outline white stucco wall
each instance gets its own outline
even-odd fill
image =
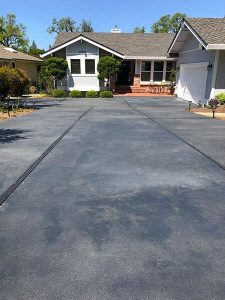
[[[100,87],[98,77],[97,66],[99,59],[99,49],[95,46],[88,43],[84,41],[79,41],[71,45],[66,48],[66,59],[68,63],[67,81],[67,85],[69,90],[76,90],[85,91],[92,90],[99,91]],[[95,74],[85,74],[85,59],[95,59]],[[71,74],[71,59],[80,59],[81,74]]]

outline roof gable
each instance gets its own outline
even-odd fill
[[[180,29],[170,46],[168,51],[169,53],[179,51],[183,43],[188,36],[190,31],[196,39],[208,50],[213,49],[225,49],[225,18],[188,18],[184,20],[184,21]]]
[[[57,47],[66,46],[67,43],[74,41],[80,36],[81,36],[93,42],[122,55],[126,57],[136,56],[147,57],[165,57],[169,46],[174,37],[174,34],[160,33],[162,34],[148,33],[143,34],[139,33],[82,33],[82,34],[74,32],[68,32],[59,34],[55,42],[53,47],[50,51],[54,52]]]

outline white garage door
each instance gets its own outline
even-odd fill
[[[178,97],[183,99],[197,103],[200,101],[204,103],[207,101],[205,97],[206,88],[207,80],[207,74],[208,74],[207,70],[208,62],[207,62],[202,63],[186,64],[181,64],[180,67],[180,72],[178,84],[176,92]]]

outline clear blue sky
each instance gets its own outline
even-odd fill
[[[95,31],[109,31],[116,24],[121,28],[123,32],[131,32],[135,26],[144,26],[150,32],[151,25],[163,15],[168,14],[172,14],[176,12],[183,12],[192,17],[225,17],[225,0],[144,0],[140,1],[118,0],[110,1],[104,0],[53,0],[24,0],[20,1],[16,0],[0,0],[0,15],[4,16],[8,13],[14,13],[17,17],[17,21],[23,23],[27,28],[27,33],[30,41],[35,40],[38,47],[48,49],[49,44],[53,44],[55,36],[48,34],[46,30],[54,17],[58,18],[66,16],[72,17],[79,23],[84,18],[91,21]]]

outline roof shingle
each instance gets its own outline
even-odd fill
[[[187,18],[185,21],[193,28],[206,44],[225,44],[225,18]]]
[[[40,59],[30,55],[17,51],[16,51],[11,48],[6,47],[2,45],[0,45],[0,59],[13,60],[23,60],[37,62],[42,62],[42,59]]]
[[[166,56],[167,51],[174,37],[174,34],[166,33],[147,33],[143,34],[139,33],[92,33],[88,32],[86,33],[82,33],[83,36],[92,40],[104,46],[122,54],[126,56],[153,56],[157,57]],[[53,47],[54,48],[72,40],[81,35],[81,33],[71,32],[59,33]]]

